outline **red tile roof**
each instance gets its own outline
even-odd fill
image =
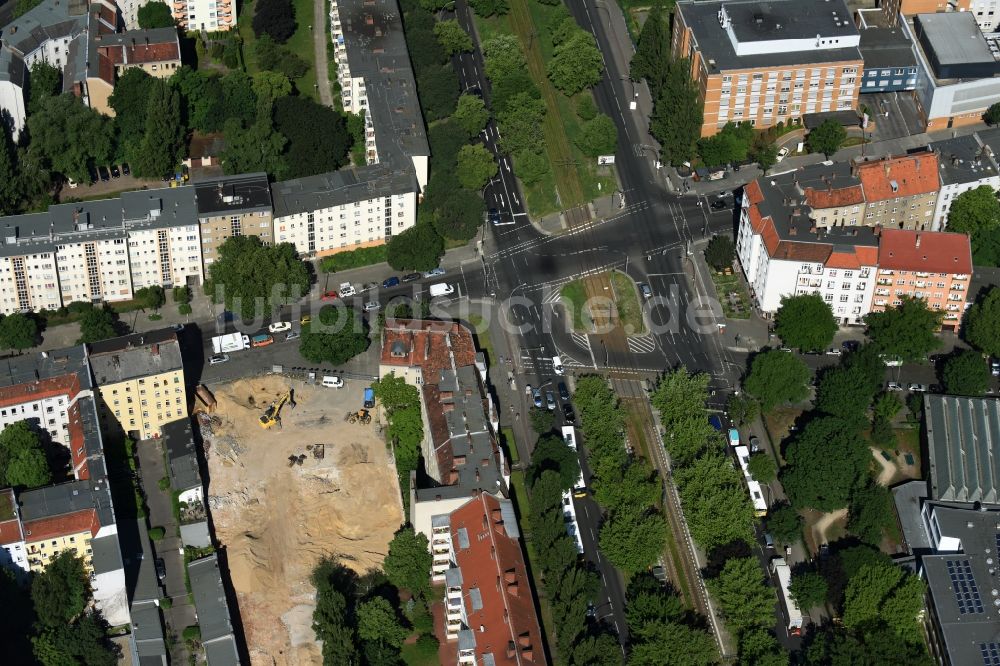
[[[18,542],[23,541],[20,524],[15,511],[15,497],[12,489],[7,488],[0,491],[0,545],[7,545]]]
[[[772,259],[777,259],[793,261],[802,261],[818,263],[825,263],[831,254],[831,246],[827,244],[791,241],[781,241],[778,245],[776,251],[770,253]]]
[[[440,370],[453,367],[450,354],[454,354],[455,367],[474,365],[476,352],[471,332],[459,323],[423,320],[397,320],[392,326],[387,325],[383,331],[381,355],[381,364],[389,366],[408,367],[421,367],[425,381],[437,381]]]
[[[938,159],[935,153],[922,153],[859,164],[856,168],[858,176],[862,183],[866,201],[870,202],[929,193],[941,189],[938,173]],[[891,186],[896,183],[896,190]]]
[[[100,527],[97,516],[96,510],[91,508],[67,514],[24,522],[25,541],[36,542],[41,540],[60,537],[83,532],[89,530],[95,537]]]
[[[5,407],[62,395],[68,396],[68,401],[73,399],[80,390],[78,375],[74,372],[47,379],[14,385],[0,388],[0,407]]]
[[[79,406],[79,402],[71,404],[67,411],[69,440],[68,444],[70,451],[75,477],[79,480],[89,480],[89,474],[85,437]]]
[[[878,260],[881,269],[969,275],[973,270],[969,237],[964,234],[945,232],[930,232],[886,229],[881,232]]]
[[[180,59],[179,47],[176,41],[169,42],[125,44],[99,47],[99,53],[106,56],[115,65],[126,65],[152,63],[166,62]]]
[[[843,188],[822,190],[810,187],[804,188],[806,203],[814,208],[825,209],[848,205],[855,205],[864,202],[864,192],[860,184]]]
[[[508,665],[544,664],[545,660],[532,592],[519,539],[508,534],[499,500],[483,492],[451,514],[452,540],[456,545],[455,560],[462,573],[462,586],[469,627],[474,634],[476,663],[485,663],[484,655],[492,654],[494,663]],[[470,591],[477,589],[482,601],[481,609],[473,609]],[[458,535],[458,529],[464,529],[468,537],[468,548],[462,548]]]

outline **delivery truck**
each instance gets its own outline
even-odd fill
[[[431,297],[445,296],[454,293],[455,289],[451,284],[445,283],[437,283],[439,284],[434,284],[429,287],[429,293]]]
[[[229,353],[243,350],[249,348],[249,339],[245,335],[238,333],[225,334],[227,335],[216,336],[212,338],[213,351],[217,354]]]
[[[791,571],[784,558],[776,557],[771,560],[770,565],[771,572],[778,578],[779,590],[786,611],[788,632],[792,636],[800,636],[802,632],[803,618],[801,611],[790,594]]]

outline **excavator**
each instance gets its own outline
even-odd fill
[[[260,426],[265,429],[269,429],[276,424],[281,425],[280,412],[283,406],[287,403],[294,409],[295,405],[291,389],[282,395],[268,407],[260,417],[259,422]]]

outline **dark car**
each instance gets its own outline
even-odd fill
[[[155,570],[158,578],[161,583],[165,580],[166,576],[166,572],[164,560],[161,558],[156,558],[155,563]]]
[[[129,164],[127,163],[122,163],[121,167],[122,173],[123,175],[127,176],[131,173]]]
[[[499,211],[495,208],[490,208],[488,211],[488,221],[491,225],[496,226],[500,224],[501,220]]]
[[[104,182],[108,182],[110,179],[110,175],[108,169],[101,165],[98,169],[98,173],[101,181]]]
[[[567,401],[571,398],[566,385],[564,382],[558,382],[557,386],[557,390],[560,397],[563,401]]]
[[[386,289],[391,287],[398,286],[400,283],[399,277],[393,276],[383,280],[382,287]]]
[[[860,346],[860,342],[856,340],[847,340],[842,343],[842,348],[846,351],[853,352],[858,350]]]
[[[411,273],[403,276],[401,281],[405,283],[410,282],[417,280],[421,278],[421,273]]]
[[[718,415],[713,415],[708,416],[708,421],[711,426],[718,432],[722,432],[723,428],[723,423],[721,419]]]
[[[476,96],[482,98],[483,94],[481,89],[477,86],[471,86],[465,90],[465,94],[475,95]]]
[[[112,178],[118,178],[121,176],[121,172],[119,166],[114,164],[110,166],[110,171]]]
[[[94,167],[88,167],[88,172],[90,183],[93,184],[99,180],[99,175],[97,171]]]
[[[574,424],[576,420],[575,413],[573,408],[571,404],[567,403],[563,403],[562,408],[563,416],[566,423],[570,424]]]
[[[722,199],[717,199],[710,204],[711,209],[716,210],[721,210],[727,207],[728,205],[726,201]]]

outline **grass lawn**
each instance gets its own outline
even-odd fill
[[[488,362],[494,361],[493,351],[490,337],[487,326],[484,320],[481,316],[474,314],[469,314],[469,322],[473,327],[478,344],[479,349],[485,353]]]
[[[300,94],[319,102],[319,96],[316,86],[316,66],[313,47],[313,34],[312,29],[314,1],[320,0],[293,0],[297,25],[296,31],[284,46],[297,55],[301,57],[309,64],[309,68],[303,76],[293,82]],[[243,57],[249,75],[260,71],[254,53],[254,43],[256,39],[252,26],[252,19],[254,12],[254,0],[248,0],[241,5],[238,30],[243,42]],[[325,25],[313,27],[321,30],[325,29]]]
[[[614,270],[611,274],[611,281],[620,324],[627,335],[640,335],[646,332],[638,291],[634,282],[626,275]]]
[[[409,666],[436,666],[439,662],[437,650],[426,654],[422,653],[420,649],[416,643],[407,643],[402,646],[401,651],[401,655],[403,662]]]
[[[842,143],[840,147],[843,148],[859,145],[863,143],[869,143],[860,136],[850,136]]]
[[[514,436],[513,429],[506,427],[501,429],[501,438],[506,445],[511,464],[517,464],[519,461],[519,454]]]
[[[260,71],[257,64],[253,46],[256,39],[252,26],[252,18],[255,10],[255,6],[254,0],[245,0],[239,7],[239,14],[237,22],[238,33],[242,41],[243,59],[245,65],[248,73],[252,74]]]
[[[715,285],[717,296],[722,306],[724,314],[727,318],[742,319],[748,319],[750,315],[748,294],[742,281],[737,274],[727,275],[711,271],[713,281]]]
[[[570,311],[572,318],[574,331],[585,332],[589,331],[590,323],[590,316],[585,312],[586,308],[585,305],[588,298],[585,283],[581,280],[574,280],[563,286],[560,293],[566,308]]]

